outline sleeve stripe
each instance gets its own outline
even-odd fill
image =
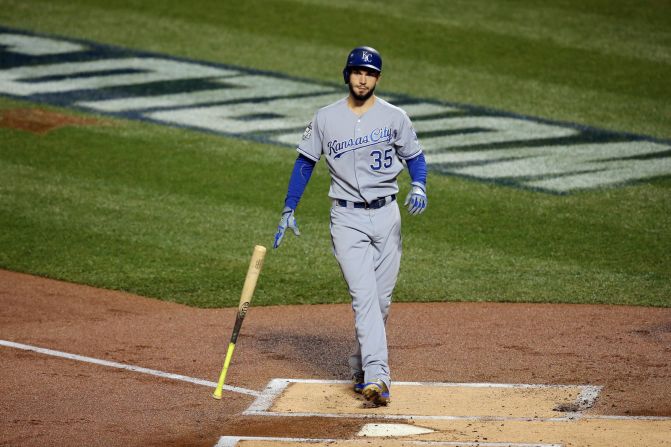
[[[315,156],[304,151],[299,147],[295,148],[298,152],[311,160],[315,161],[313,162],[318,162],[319,160],[320,159],[315,157]]]
[[[418,151],[413,154],[409,156],[403,156],[399,154],[397,155],[403,160],[409,160],[414,158],[422,154],[422,150],[421,147]]]

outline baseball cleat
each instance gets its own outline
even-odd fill
[[[381,406],[387,406],[390,402],[390,394],[389,390],[383,381],[379,379],[374,380],[376,381],[366,383],[363,388],[362,393],[365,398],[376,405]]]

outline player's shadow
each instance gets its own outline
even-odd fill
[[[348,359],[354,347],[354,335],[350,338],[336,334],[326,335],[304,334],[280,330],[274,331],[255,332],[254,336],[256,347],[262,355],[275,360],[288,362],[299,377],[307,377],[311,376],[322,379],[345,380],[350,378],[349,373]]]

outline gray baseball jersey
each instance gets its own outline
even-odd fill
[[[398,193],[396,178],[403,169],[402,159],[410,159],[420,154],[421,147],[409,118],[402,109],[376,97],[375,103],[364,115],[358,116],[349,109],[346,98],[318,110],[298,146],[297,151],[317,163],[324,153],[332,179],[329,194],[332,199],[340,199],[355,202],[370,201]]]

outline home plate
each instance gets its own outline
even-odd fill
[[[434,430],[407,424],[399,424],[395,423],[383,424],[365,424],[356,436],[375,437],[397,437],[415,435],[425,434],[434,432]]]

